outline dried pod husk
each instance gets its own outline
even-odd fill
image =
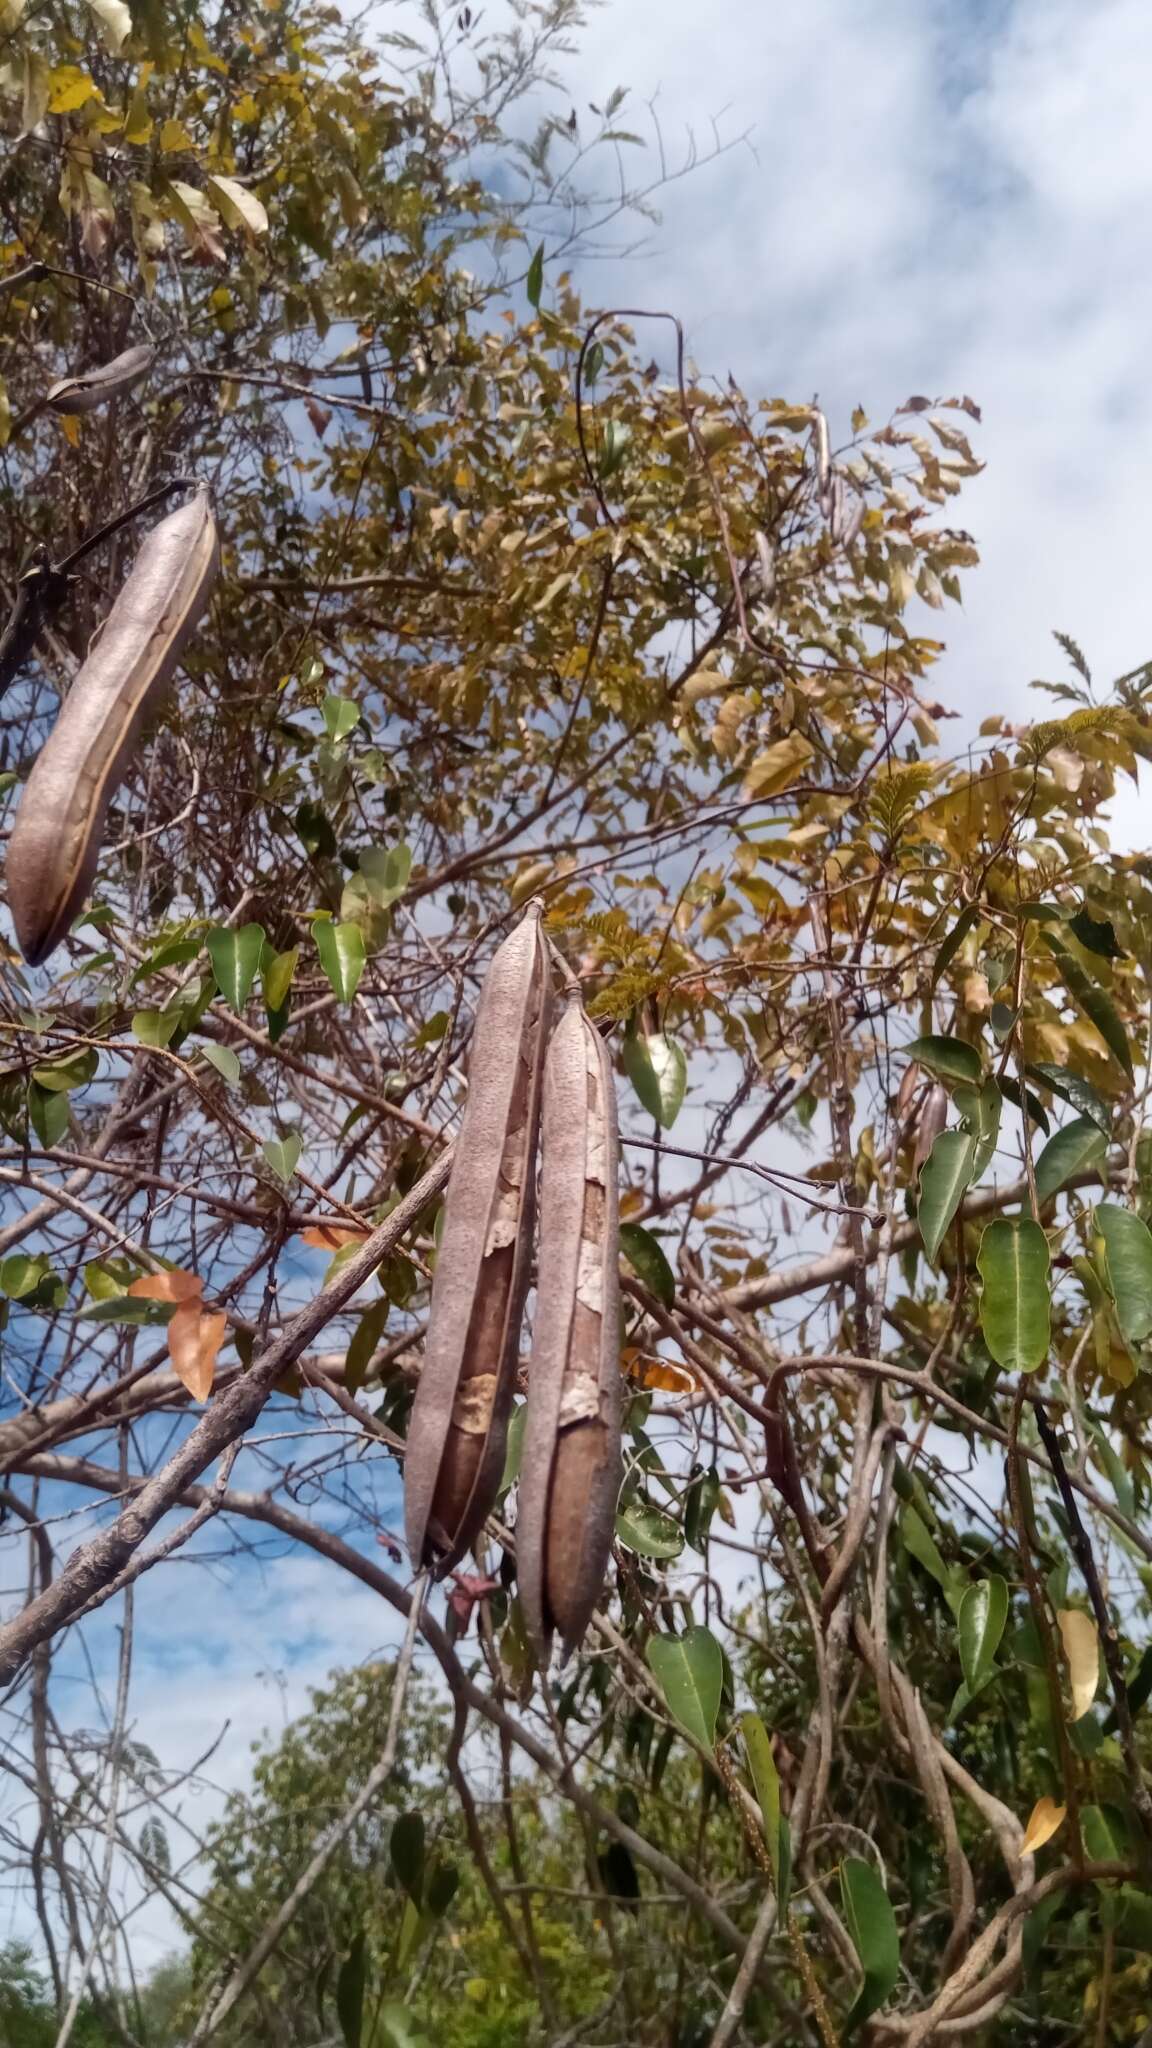
[[[133,389],[147,377],[155,360],[156,350],[150,346],[143,345],[130,348],[107,363],[87,372],[60,380],[50,387],[45,401],[49,408],[59,414],[76,415],[94,411],[114,398]]]
[[[541,1083],[551,1006],[548,951],[539,926],[539,906],[534,906],[496,952],[483,987],[475,1021],[467,1100],[456,1146],[433,1285],[424,1361],[409,1424],[405,1461],[405,1530],[413,1565],[442,1575],[456,1563],[476,1538],[495,1500],[503,1471],[525,1300],[530,1276]]]
[[[914,1153],[914,1171],[918,1173],[929,1157],[936,1139],[946,1127],[949,1104],[949,1095],[942,1085],[934,1083],[928,1092],[917,1123]]]
[[[21,951],[30,965],[41,963],[60,941],[87,896],[96,870],[106,813],[148,714],[165,688],[209,600],[219,569],[219,543],[208,490],[202,486],[191,500],[151,530],[72,686],[23,791],[5,863],[8,901]]]
[[[518,1579],[526,1624],[543,1658],[558,1633],[565,1660],[580,1642],[602,1588],[611,1548],[621,1475],[621,1417],[617,1112],[613,1076],[606,1047],[574,999],[555,1030],[546,1061],[541,1136],[540,1238],[535,1318],[517,1519]]]

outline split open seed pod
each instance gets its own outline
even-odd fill
[[[519,1494],[517,1549],[519,1588],[527,1626],[543,1657],[558,1633],[565,1660],[580,1642],[602,1589],[611,1548],[621,1475],[621,1391],[619,1357],[618,1131],[614,1082],[607,1050],[576,999],[571,1000],[554,1034],[546,1060],[541,1138],[540,1233],[536,1306]]]
[[[434,1277],[424,1361],[409,1424],[405,1462],[406,1535],[413,1566],[444,1574],[473,1543],[494,1503],[502,1476],[525,1300],[530,1276],[540,1091],[550,1012],[549,964],[535,905],[494,955],[478,1004],[466,1102],[445,1202],[444,1224]]]
[[[187,503],[151,530],[67,696],[25,786],[9,844],[5,873],[9,905],[22,953],[30,965],[42,962],[61,940],[86,899],[95,875],[108,805],[127,768],[146,718],[162,696],[208,603],[219,569],[218,537],[208,489],[202,486]]]

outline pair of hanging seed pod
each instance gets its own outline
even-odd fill
[[[405,1462],[406,1533],[413,1564],[442,1576],[458,1562],[479,1533],[502,1481],[533,1247],[538,1140],[541,1154],[536,1300],[516,1532],[519,1588],[527,1627],[543,1658],[558,1634],[566,1659],[583,1635],[606,1574],[620,1480],[618,1145],[614,1083],[608,1053],[574,994],[553,1031],[550,954],[534,905],[494,956],[477,1009],[466,1104],[448,1188],[422,1371],[410,1419]]]
[[[200,485],[190,500],[152,528],[75,678],[24,789],[9,844],[5,871],[9,906],[21,952],[30,965],[39,964],[55,949],[84,903],[95,876],[108,807],[135,750],[143,725],[165,690],[209,600],[219,569],[219,542],[208,489]]]

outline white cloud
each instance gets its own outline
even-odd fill
[[[1152,15],[1134,0],[1078,9],[1067,0],[1020,0],[947,9],[904,0],[789,0],[763,11],[750,0],[718,0],[704,11],[681,0],[662,8],[657,42],[646,10],[627,0],[592,16],[577,103],[627,81],[638,97],[654,89],[670,155],[689,125],[703,144],[714,112],[730,138],[751,128],[756,159],[742,145],[665,194],[663,222],[646,252],[585,271],[590,299],[669,307],[682,315],[699,368],[722,379],[730,369],[752,394],[820,395],[840,428],[858,399],[877,417],[910,393],[970,392],[985,410],[975,443],[989,466],[953,516],[975,532],[985,560],[968,582],[964,612],[924,615],[950,642],[939,691],[973,720],[994,709],[1031,717],[1046,703],[1026,688],[1032,676],[1063,673],[1050,630],[1072,631],[1104,680],[1152,653],[1145,589],[1149,523],[1145,452],[1152,432],[1152,388],[1144,370],[1152,295],[1143,258],[1152,182],[1143,88],[1152,68]],[[1135,798],[1119,806],[1129,836],[1139,832]]]

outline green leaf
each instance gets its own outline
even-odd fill
[[[677,1522],[647,1502],[638,1500],[630,1503],[619,1512],[616,1519],[616,1536],[623,1546],[638,1555],[654,1559],[669,1560],[676,1558],[684,1547],[683,1532]]]
[[[933,965],[930,986],[933,991],[979,916],[978,906],[970,903],[962,912],[937,952]]]
[[[448,1911],[459,1889],[460,1879],[459,1869],[454,1865],[435,1862],[427,1875],[424,1891],[424,1911],[431,1920],[442,1919]]]
[[[706,1628],[694,1625],[681,1636],[662,1635],[649,1638],[646,1656],[670,1713],[708,1753],[714,1749],[723,1682],[723,1657],[720,1645]]]
[[[275,1175],[286,1185],[292,1179],[301,1154],[302,1142],[299,1134],[293,1133],[282,1139],[267,1139],[262,1146],[263,1157]]]
[[[140,1044],[154,1049],[166,1047],[181,1025],[181,1009],[177,1007],[167,1010],[148,1009],[135,1012],[131,1021],[132,1033]]]
[[[315,859],[328,859],[335,856],[337,849],[335,833],[323,807],[310,800],[300,804],[295,815],[296,831],[307,852]]]
[[[1043,1229],[1029,1218],[1015,1217],[991,1222],[982,1234],[977,1264],[983,1285],[980,1306],[980,1325],[991,1357],[1006,1371],[1032,1371],[1045,1363],[1050,1341],[1049,1250]]]
[[[1083,947],[1088,951],[1109,959],[1124,958],[1123,952],[1117,941],[1114,927],[1111,920],[1096,920],[1082,908],[1067,920],[1068,927]]]
[[[502,1500],[519,1477],[525,1428],[527,1417],[527,1403],[520,1403],[514,1409],[509,1422],[506,1444],[505,1462],[498,1495],[498,1501]]]
[[[380,2036],[381,2048],[427,2048],[428,2036],[417,2028],[410,2008],[397,2002],[388,2001],[379,2009],[377,2031]]]
[[[979,1089],[964,1085],[956,1087],[953,1099],[966,1131],[976,1140],[971,1177],[973,1184],[980,1180],[995,1153],[1001,1121],[1003,1098],[998,1081],[990,1076]]]
[[[1132,1480],[1112,1445],[1104,1429],[1092,1417],[1087,1416],[1087,1426],[1096,1448],[1097,1455],[1110,1483],[1118,1506],[1122,1512],[1131,1518],[1136,1515],[1136,1504]]]
[[[49,1150],[59,1144],[68,1129],[70,1114],[67,1094],[48,1091],[34,1081],[29,1083],[27,1092],[28,1110],[33,1129],[42,1146]]]
[[[979,1086],[982,1079],[982,1065],[979,1055],[973,1047],[955,1037],[939,1035],[929,1035],[915,1039],[897,1050],[942,1079]]]
[[[755,1789],[765,1826],[766,1840],[776,1889],[778,1922],[786,1922],[790,1894],[791,1850],[790,1828],[787,1816],[781,1812],[780,1781],[768,1734],[759,1715],[748,1710],[740,1715],[740,1725]]]
[[[338,742],[346,738],[355,728],[360,720],[360,709],[353,701],[330,694],[324,700],[323,715],[327,733],[333,741]]]
[[[355,1394],[364,1383],[371,1361],[378,1346],[386,1324],[390,1305],[386,1297],[375,1302],[364,1312],[350,1340],[345,1361],[344,1384],[348,1392]]]
[[[350,1950],[339,1971],[336,1990],[336,2006],[345,2048],[361,2048],[363,2021],[363,2012],[367,1973],[366,1934],[361,1930],[354,1939]]]
[[[1133,1068],[1126,1033],[1110,997],[1092,981],[1079,962],[1048,930],[1040,934],[1058,964],[1066,989],[1095,1027],[1129,1079],[1133,1079]]]
[[[1053,1195],[1070,1179],[1089,1167],[1100,1164],[1106,1158],[1107,1140],[1096,1121],[1080,1116],[1054,1133],[1042,1150],[1035,1164],[1036,1196],[1041,1203]]]
[[[938,1133],[919,1177],[918,1225],[928,1258],[935,1265],[945,1235],[971,1181],[976,1145],[974,1136],[955,1130]]]
[[[1109,1107],[1091,1084],[1068,1068],[1048,1063],[1038,1063],[1026,1066],[1027,1075],[1066,1102],[1083,1116],[1092,1120],[1106,1136],[1110,1135],[1112,1119]]]
[[[358,925],[351,923],[335,924],[328,919],[318,919],[313,926],[313,933],[322,965],[335,995],[341,1002],[349,1002],[353,999],[365,965],[365,949],[363,935]]]
[[[299,958],[300,948],[296,947],[280,954],[266,944],[261,957],[261,974],[262,990],[266,1007],[269,1013],[278,1012],[283,1009]]]
[[[45,1254],[31,1255],[13,1252],[0,1261],[0,1295],[12,1300],[22,1300],[34,1292],[51,1270],[50,1263]]]
[[[1100,1203],[1095,1210],[1096,1225],[1104,1240],[1108,1282],[1121,1332],[1127,1345],[1138,1347],[1152,1337],[1152,1235],[1147,1226],[1133,1211],[1112,1203]]]
[[[544,246],[542,242],[537,248],[530,262],[526,278],[526,295],[532,308],[538,311],[542,292],[544,261]]]
[[[854,2030],[884,2003],[897,1982],[900,1968],[900,1943],[894,1914],[884,1886],[872,1865],[858,1858],[847,1857],[840,1866],[840,1888],[845,1920],[862,1969],[863,1981],[856,2000],[844,2024],[846,2032]]]
[[[1030,1120],[1047,1136],[1050,1129],[1050,1121],[1042,1103],[1030,1090],[1022,1091],[1018,1083],[1006,1074],[1000,1074],[998,1081],[1002,1094],[1022,1113],[1026,1111]]]
[[[50,1092],[66,1092],[85,1085],[95,1077],[99,1063],[99,1055],[96,1047],[87,1047],[56,1063],[35,1066],[32,1071],[33,1080],[42,1088]]]
[[[701,1555],[705,1554],[711,1523],[719,1503],[721,1490],[719,1475],[714,1465],[707,1471],[697,1470],[684,1499],[684,1531],[687,1544]]]
[[[916,1508],[907,1505],[901,1517],[900,1530],[904,1549],[914,1557],[947,1594],[952,1584],[952,1574],[946,1564],[931,1533]]]
[[[397,1880],[419,1910],[422,1906],[425,1868],[425,1827],[422,1815],[417,1810],[398,1815],[392,1826],[389,1849],[392,1870]]]
[[[241,1072],[240,1065],[237,1055],[231,1048],[209,1042],[199,1046],[197,1050],[222,1077],[227,1083],[234,1084],[239,1083]]]
[[[208,933],[206,943],[218,989],[231,1008],[238,1013],[243,1011],[260,965],[265,943],[265,935],[260,924],[250,923],[237,930],[217,926]]]
[[[991,1672],[1007,1619],[1009,1603],[1008,1586],[1002,1577],[992,1576],[968,1587],[960,1603],[958,1617],[958,1637],[961,1666],[970,1695],[974,1695]]]
[[[624,1223],[619,1228],[620,1248],[642,1282],[668,1309],[673,1309],[675,1296],[675,1277],[659,1240],[650,1232],[638,1224]]]
[[[642,1105],[665,1130],[673,1127],[683,1101],[687,1083],[687,1065],[684,1052],[677,1042],[665,1033],[640,1034],[630,1030],[625,1035],[622,1051],[623,1066]]]
[[[412,864],[412,851],[406,844],[400,843],[388,849],[368,848],[359,853],[359,867],[372,899],[380,908],[386,908],[403,895],[409,880]]]

